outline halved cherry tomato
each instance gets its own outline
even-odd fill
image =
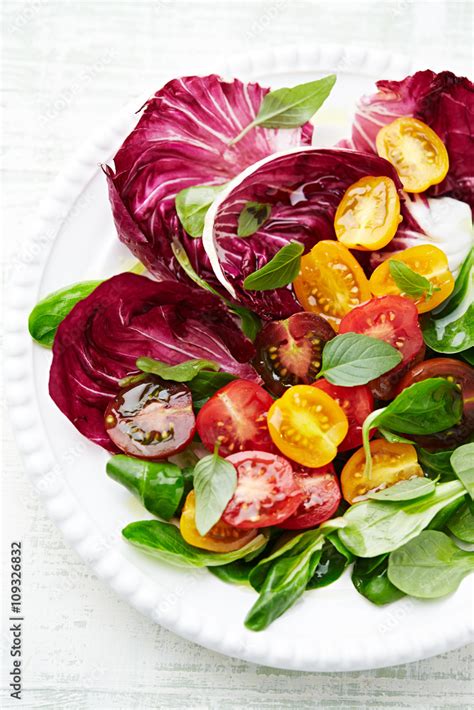
[[[374,298],[367,303],[356,308],[344,317],[339,328],[340,333],[352,332],[359,333],[386,341],[401,352],[403,358],[401,363],[388,373],[372,381],[369,386],[375,397],[384,400],[392,398],[395,388],[407,367],[413,364],[417,356],[424,352],[424,344],[416,307],[412,302],[399,296],[388,296],[380,298]]]
[[[202,536],[197,529],[195,521],[195,494],[193,490],[187,496],[180,520],[180,529],[182,536],[186,542],[196,547],[207,550],[218,552],[225,552],[237,550],[243,547],[257,535],[257,531],[253,529],[246,530],[238,529],[224,522],[222,519],[217,522],[205,536]]]
[[[347,189],[336,211],[334,225],[337,239],[348,248],[365,251],[380,249],[387,245],[394,237],[401,219],[400,212],[400,200],[396,186],[392,179],[383,176],[379,177],[367,176],[359,180]]]
[[[365,385],[349,387],[338,386],[330,383],[323,378],[313,384],[313,386],[324,391],[334,399],[344,412],[348,420],[349,428],[347,435],[338,447],[338,451],[340,452],[352,449],[362,445],[362,425],[368,415],[373,411],[374,405],[374,401],[369,387]]]
[[[122,389],[107,407],[104,416],[105,427],[108,435],[116,446],[130,456],[153,459],[164,459],[184,449],[193,438],[195,431],[195,418],[192,406],[192,394],[185,384],[164,381],[151,375],[144,380]]]
[[[338,479],[331,463],[324,467],[295,472],[295,478],[305,497],[295,512],[279,526],[284,529],[295,530],[314,527],[332,517],[338,508],[341,498],[341,493]]]
[[[279,456],[259,451],[247,451],[231,455],[226,460],[232,463],[237,471],[237,487],[223,514],[222,519],[228,524],[241,529],[250,529],[278,525],[291,515],[298,507],[303,498],[302,492],[295,480],[291,463]]]
[[[468,364],[452,358],[439,357],[422,362],[411,368],[398,385],[398,392],[415,383],[428,378],[443,377],[458,384],[461,388],[463,399],[463,416],[461,421],[451,429],[434,434],[423,436],[409,436],[424,448],[431,450],[453,449],[474,437],[474,368]]]
[[[423,313],[432,310],[445,300],[450,295],[454,288],[454,278],[449,269],[448,261],[444,252],[436,246],[430,245],[420,245],[393,254],[391,260],[403,262],[414,272],[424,277],[431,283],[432,289],[431,296],[424,293],[418,296],[411,296],[397,285],[391,274],[389,260],[385,261],[377,267],[371,276],[369,282],[372,293],[376,296],[393,295],[400,295],[414,302],[419,313]]]
[[[352,309],[370,298],[370,290],[368,281],[361,267],[355,258],[344,245],[336,241],[324,240],[317,243],[308,254],[304,255],[301,260],[301,271],[293,283],[294,289],[298,300],[305,310],[319,314],[328,320],[336,331],[342,317]]]
[[[254,450],[271,451],[275,450],[267,428],[267,413],[273,402],[272,396],[257,384],[246,380],[234,380],[216,392],[202,408],[198,414],[196,424],[198,433],[205,447],[212,452],[217,442],[219,446],[219,454],[224,457],[239,451]]]
[[[351,504],[364,497],[369,493],[379,489],[388,487],[402,480],[424,475],[423,471],[419,465],[415,447],[409,444],[388,442],[384,439],[377,439],[370,442],[370,448],[372,459],[372,467],[370,479],[365,475],[365,467],[366,459],[363,447],[355,452],[345,465],[341,474],[341,485],[344,499]]]
[[[326,465],[336,457],[338,445],[344,440],[348,430],[348,420],[341,407],[327,394],[321,390],[307,385],[296,385],[285,392],[282,397],[273,403],[268,413],[268,428],[273,441],[279,450],[286,456],[304,466],[315,468]]]
[[[440,183],[445,177],[449,168],[449,158],[446,148],[440,138],[430,127],[420,120],[409,117],[400,117],[381,129],[378,133],[376,139],[376,146],[378,154],[389,161],[396,169],[406,192],[421,193],[433,185]]]
[[[289,387],[296,384],[309,384],[314,381],[321,367],[321,358],[322,350],[327,341],[335,336],[335,332],[326,320],[315,314],[304,312],[294,314],[285,320],[268,322],[260,332],[255,343],[257,352],[254,365],[265,381],[268,388],[276,394],[281,394]]]

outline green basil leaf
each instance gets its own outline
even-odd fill
[[[29,333],[36,342],[44,347],[51,348],[56,334],[57,329],[61,323],[77,303],[90,295],[102,281],[86,281],[66,287],[50,294],[40,301],[38,303],[31,312],[28,321]]]
[[[243,547],[238,550],[223,553],[211,552],[191,546],[183,539],[179,530],[175,525],[154,520],[145,520],[132,523],[123,529],[122,534],[128,542],[152,556],[179,566],[206,567],[226,564],[245,557],[251,553],[259,551],[267,544],[267,536],[263,534],[258,535]]]
[[[228,306],[232,311],[238,315],[241,321],[241,330],[253,343],[262,327],[262,323],[259,317],[251,310],[243,306],[233,304]]]
[[[432,530],[425,531],[390,554],[388,568],[388,576],[391,582],[399,589],[411,596],[418,598],[430,599],[444,596],[455,591],[464,577],[474,570],[474,552],[462,550],[444,533]]]
[[[153,514],[168,520],[175,514],[182,499],[185,489],[184,478],[180,468],[175,464],[164,461],[157,462],[141,460],[120,454],[112,457],[107,463],[106,470],[108,476],[123,485],[139,499],[147,510]]]
[[[248,237],[254,234],[269,218],[271,211],[272,205],[267,203],[251,202],[247,202],[238,217],[238,222],[237,237]]]
[[[359,593],[373,603],[377,605],[382,605],[394,602],[406,595],[396,588],[390,581],[387,575],[388,561],[388,554],[383,554],[375,557],[367,558],[358,558],[355,563],[352,572],[351,578],[354,586]]]
[[[412,444],[414,442],[402,436],[389,431],[379,427],[378,428],[379,433],[389,442],[392,443],[405,443]]]
[[[270,261],[266,263],[263,267],[249,275],[244,280],[243,285],[246,290],[271,290],[285,286],[292,282],[298,274],[300,269],[301,256],[304,251],[304,246],[296,241],[292,241],[280,249]]]
[[[229,564],[209,567],[209,571],[215,576],[222,581],[232,584],[250,586],[249,581],[249,574],[255,565],[251,562],[237,561]]]
[[[214,453],[199,460],[194,469],[195,513],[196,526],[200,534],[204,536],[217,523],[233,495],[237,485],[237,471],[233,464]]]
[[[440,476],[442,480],[453,480],[455,477],[450,461],[453,450],[440,451],[436,452],[431,452],[419,447],[417,450],[419,462],[425,472],[432,476]]]
[[[185,230],[191,237],[196,238],[202,237],[204,225],[205,217],[210,206],[216,197],[224,188],[227,184],[219,185],[201,185],[183,189],[176,196],[175,201],[176,211],[182,225]]]
[[[306,590],[309,590],[328,586],[339,579],[347,567],[354,559],[349,550],[343,546],[337,536],[333,539],[330,534],[324,544],[318,564],[313,575],[306,586]]]
[[[389,259],[389,268],[390,274],[395,283],[400,290],[402,295],[417,298],[425,296],[427,301],[432,296],[435,291],[441,290],[434,286],[428,279],[412,270],[410,267],[403,262],[395,259]]]
[[[367,494],[368,499],[395,502],[414,500],[433,493],[435,489],[435,483],[430,479],[422,476],[400,481],[383,489]]]
[[[468,443],[457,448],[452,454],[450,460],[451,465],[456,475],[465,487],[471,498],[474,500],[474,443]]]
[[[474,544],[474,514],[473,505],[466,502],[456,510],[446,523],[448,530],[459,539],[464,542]]]
[[[136,367],[143,372],[153,374],[158,376],[165,380],[179,382],[189,382],[195,378],[202,370],[211,371],[218,371],[220,367],[218,362],[202,359],[188,360],[176,365],[172,365],[147,357],[139,357],[136,362]]]
[[[237,378],[233,375],[225,372],[214,372],[202,370],[194,379],[187,383],[192,395],[193,401],[193,408],[198,412],[206,402],[220,389]]]
[[[401,362],[402,356],[400,352],[385,341],[360,334],[352,333],[344,333],[327,342],[323,350],[322,361],[322,367],[318,377],[323,377],[333,384],[344,386],[353,386],[365,384],[385,373],[392,369]]]
[[[434,493],[412,501],[390,502],[375,500],[366,500],[351,506],[342,517],[346,524],[338,533],[344,545],[357,557],[372,557],[392,551],[415,537],[428,526],[439,511],[465,495],[465,489],[459,481],[451,481],[445,483],[437,484]]]
[[[311,119],[329,95],[336,81],[336,75],[330,75],[321,79],[298,85],[292,88],[282,88],[269,92],[264,98],[257,116],[229,145],[233,145],[243,138],[251,129],[257,126],[268,128],[293,128],[301,126]]]

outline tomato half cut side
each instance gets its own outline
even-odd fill
[[[415,442],[428,450],[432,451],[454,448],[474,438],[474,368],[468,364],[452,358],[441,357],[421,362],[410,369],[399,383],[397,393],[417,382],[434,377],[444,377],[460,386],[463,399],[463,415],[461,421],[451,429],[430,435],[410,436]]]
[[[343,197],[338,207],[335,215],[334,226],[338,241],[350,249],[369,251],[383,248],[390,242],[395,235],[401,220],[400,211],[400,201],[396,185],[392,179],[383,176],[377,177],[368,176],[362,178],[348,188]]]
[[[295,479],[291,463],[279,456],[259,451],[247,451],[231,455],[226,459],[234,465],[237,471],[237,487],[223,514],[222,519],[231,526],[242,529],[251,529],[278,525],[295,512],[304,497]]]
[[[257,534],[257,529],[246,530],[238,529],[220,520],[212,527],[206,535],[202,536],[197,529],[195,521],[195,494],[193,490],[187,496],[180,520],[180,531],[184,540],[189,544],[202,549],[218,552],[227,552],[237,550],[243,547],[251,541]]]
[[[210,451],[214,451],[215,444],[219,444],[219,455],[224,457],[239,451],[251,450],[274,451],[275,449],[267,428],[267,413],[273,402],[272,396],[257,384],[246,380],[234,380],[216,392],[201,409],[198,414],[196,424],[198,433],[204,446]]]
[[[296,297],[305,310],[322,316],[337,330],[342,317],[353,308],[368,300],[371,294],[368,281],[361,266],[347,248],[342,244],[336,241],[322,240],[315,245],[310,252],[301,258],[301,271],[293,283]]]
[[[309,469],[305,472],[301,471],[295,471],[295,479],[304,494],[304,498],[294,513],[279,526],[284,529],[295,530],[314,527],[331,518],[335,513],[341,500],[341,492],[339,482],[332,464],[316,469]]]
[[[338,447],[339,452],[345,451],[362,446],[362,426],[366,418],[374,410],[374,400],[371,392],[368,386],[364,385],[360,386],[346,387],[335,385],[322,378],[312,385],[318,388],[330,395],[342,409],[347,417],[349,429],[347,435]],[[375,433],[373,429],[371,435]]]
[[[363,447],[354,453],[346,463],[341,474],[341,486],[344,499],[351,504],[367,496],[367,494],[392,485],[402,480],[407,480],[414,477],[422,477],[424,473],[418,463],[417,455],[415,447],[409,444],[397,443],[391,443],[383,439],[377,439],[370,442],[370,448],[372,459],[372,468],[370,478],[366,476],[365,469],[366,459]]]
[[[377,153],[391,163],[396,169],[405,190],[412,193],[418,193],[423,192],[433,185],[439,184],[445,178],[449,168],[449,157],[445,146],[437,134],[425,123],[417,119],[409,117],[400,117],[382,128],[378,133],[376,139]]]
[[[282,397],[274,402],[268,413],[268,426],[272,439],[276,446],[285,456],[301,465],[316,468],[327,464],[335,458],[339,444],[344,440],[348,430],[348,420],[342,409],[328,394],[312,386],[304,385],[296,385],[285,392]]]
[[[289,387],[296,384],[308,384],[313,383],[321,367],[322,351],[325,344],[335,336],[335,332],[329,323],[317,314],[305,312],[301,312],[290,316],[287,320],[268,322],[261,330],[256,341],[257,356],[254,362],[255,367],[264,380],[268,388],[277,395],[282,393]]]
[[[383,340],[399,350],[402,356],[402,360],[397,366],[387,373],[369,383],[369,387],[376,398],[385,400],[393,398],[395,389],[407,367],[414,363],[416,358],[424,355],[424,342],[418,319],[418,313],[415,305],[410,301],[399,296],[386,296],[381,298],[373,298],[365,304],[356,308],[344,317],[339,328],[340,333],[354,332]]]
[[[122,451],[131,456],[159,460],[180,452],[190,443],[194,436],[196,424],[192,404],[192,394],[185,384],[164,381],[156,377],[150,376],[146,379],[122,389],[107,407],[104,416],[104,422],[107,433],[115,445]]]

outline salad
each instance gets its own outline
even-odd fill
[[[333,584],[349,566],[355,590],[377,606],[408,595],[427,600],[452,593],[474,564],[474,432],[474,258],[472,216],[474,205],[474,85],[450,72],[421,71],[400,81],[378,81],[376,94],[360,98],[350,136],[332,148],[318,148],[317,110],[328,98],[336,79],[333,75],[290,88],[274,90],[213,75],[184,77],[169,82],[144,105],[138,124],[103,171],[118,236],[139,262],[133,269],[108,279],[77,283],[45,297],[30,313],[29,330],[36,343],[52,349],[49,391],[54,402],[81,434],[110,453],[105,473],[140,499],[147,514],[121,531],[126,542],[169,564],[206,568],[223,582],[248,585],[257,592],[244,624],[253,631],[263,630],[296,603],[304,592]]]

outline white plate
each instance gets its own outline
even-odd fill
[[[242,622],[256,595],[252,591],[225,584],[204,570],[185,571],[151,559],[123,542],[119,533],[125,524],[147,516],[141,506],[122,488],[105,476],[106,452],[86,441],[57,409],[46,392],[51,352],[33,345],[26,330],[27,315],[39,298],[69,283],[111,275],[129,267],[133,259],[116,237],[106,192],[105,180],[97,165],[111,157],[136,120],[131,110],[118,116],[102,135],[90,143],[56,182],[43,206],[33,240],[19,258],[12,287],[7,322],[8,337],[6,375],[11,417],[27,470],[36,489],[45,500],[49,515],[58,524],[67,540],[99,576],[131,604],[177,634],[222,653],[274,667],[312,671],[346,671],[379,667],[417,660],[467,644],[474,634],[472,607],[473,580],[465,579],[456,593],[443,600],[429,602],[406,599],[379,609],[360,596],[353,588],[348,574],[330,587],[308,593],[267,631],[256,633],[245,630]],[[355,98],[372,89],[376,78],[401,78],[412,70],[409,60],[384,53],[315,46],[268,50],[231,61],[226,67],[215,67],[225,75],[257,80],[274,87],[302,82],[335,71],[339,78],[332,96],[318,116],[316,134],[319,145],[346,135]]]

